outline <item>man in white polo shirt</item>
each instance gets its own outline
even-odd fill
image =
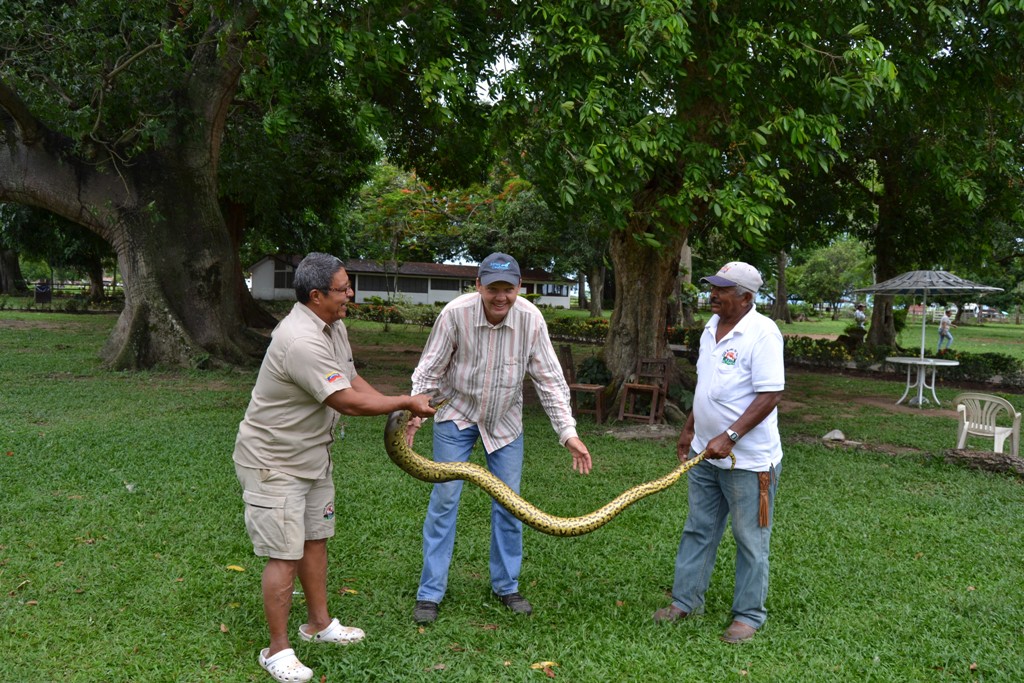
[[[732,622],[721,637],[724,642],[735,644],[750,640],[765,621],[769,566],[769,545],[774,501],[783,453],[777,423],[777,409],[784,387],[783,338],[775,322],[755,311],[754,296],[764,282],[755,268],[743,262],[731,262],[701,281],[711,285],[710,303],[713,314],[701,337],[697,369],[698,377],[692,410],[678,440],[677,455],[682,462],[703,451],[706,459],[688,472],[688,513],[677,554],[671,605],[654,612],[655,623],[668,623],[703,612],[704,600],[718,548],[730,515],[737,548]],[[729,454],[736,458],[734,469]]]
[[[259,663],[278,682],[298,682],[310,680],[314,672],[299,661],[290,645],[287,626],[296,576],[303,587],[308,622],[298,627],[300,641],[345,644],[363,639],[363,631],[330,618],[327,601],[327,539],[334,535],[335,512],[331,449],[337,415],[379,415],[406,409],[421,417],[435,413],[426,396],[384,396],[357,374],[343,319],[352,293],[351,282],[341,260],[326,253],[310,253],[297,266],[293,281],[298,302],[274,330],[237,436],[233,457],[245,504],[245,521],[256,555],[268,557],[262,576],[262,594],[271,643],[258,656]]]

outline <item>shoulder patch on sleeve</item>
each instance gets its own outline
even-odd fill
[[[333,383],[340,380],[344,378],[342,374],[338,371],[333,371],[326,374],[325,378],[328,383]]]

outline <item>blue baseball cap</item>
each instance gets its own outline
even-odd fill
[[[497,252],[489,255],[481,262],[478,272],[478,278],[481,284],[486,286],[496,282],[506,282],[512,284],[519,284],[521,280],[521,273],[519,265],[513,257],[507,254]]]

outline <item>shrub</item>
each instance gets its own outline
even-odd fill
[[[987,352],[983,353],[974,353],[958,351],[950,351],[943,355],[943,359],[955,360],[959,362],[958,366],[941,369],[943,376],[949,379],[957,380],[980,381],[986,382],[996,380],[1003,384],[1011,386],[1019,386],[1024,385],[1024,363],[1017,358],[1004,354]]]
[[[893,312],[894,328],[897,335],[906,327],[906,323],[908,311],[905,309],[894,309]]]
[[[364,320],[388,324],[404,322],[404,317],[396,306],[367,303],[357,304],[349,302],[348,307],[348,312],[349,316],[355,319]]]
[[[68,313],[76,313],[85,312],[88,308],[88,302],[83,299],[73,297],[64,301],[62,306],[64,311]]]
[[[437,318],[439,312],[435,306],[424,304],[410,306],[401,308],[406,318],[407,322],[425,327],[432,327]]]
[[[788,305],[792,319],[797,319],[801,318],[806,319],[817,317],[818,313],[814,306],[808,303],[789,303]]]
[[[580,363],[576,378],[579,383],[606,385],[612,381],[612,376],[605,363],[602,357],[598,355],[594,355],[586,358]]]
[[[822,367],[841,367],[854,358],[845,345],[838,341],[823,339],[814,339],[806,337],[785,337],[784,342],[784,352],[787,360],[805,363]]]
[[[582,318],[557,316],[548,321],[549,332],[552,336],[598,342],[602,341],[607,337],[609,325],[606,318]]]
[[[700,338],[704,330],[704,326],[694,327],[677,326],[668,328],[667,333],[668,343],[673,344],[683,345],[690,349],[699,349]]]

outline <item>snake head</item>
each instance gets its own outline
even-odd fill
[[[429,404],[433,409],[438,409],[447,404],[449,400],[448,397],[442,396],[440,392],[436,391],[431,392],[431,397],[429,400]]]

